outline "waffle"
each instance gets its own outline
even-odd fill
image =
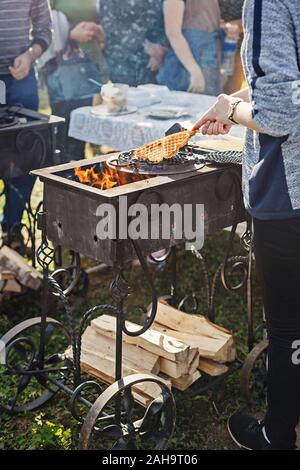
[[[191,137],[195,135],[196,131],[183,131],[178,133],[172,134],[161,139],[154,141],[139,148],[133,151],[133,152],[139,159],[146,160],[156,164],[160,163],[164,159],[169,159],[173,157],[178,153],[180,149],[186,145]]]

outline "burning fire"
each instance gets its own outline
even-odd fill
[[[116,186],[120,186],[131,183],[136,181],[140,181],[148,177],[140,175],[116,171],[115,169],[108,166],[105,163],[101,172],[96,172],[94,166],[85,170],[79,167],[74,169],[74,173],[75,175],[81,183],[104,190],[110,189]]]

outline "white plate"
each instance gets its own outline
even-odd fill
[[[165,120],[183,117],[189,115],[189,113],[186,109],[177,107],[167,106],[162,106],[160,107],[152,107],[154,108],[148,110],[145,114],[148,117],[159,119],[165,119]]]
[[[90,113],[96,116],[106,116],[104,117],[111,116],[122,116],[130,114],[136,113],[138,108],[132,106],[128,106],[127,110],[122,111],[118,112],[109,113],[107,109],[107,106],[103,104],[100,105],[92,107]]]
[[[128,99],[128,106],[140,108],[145,107],[151,106],[160,102],[160,100],[158,99],[146,90],[139,89],[137,88],[132,87],[129,89],[127,101]]]
[[[160,101],[163,101],[169,97],[170,97],[171,93],[168,87],[154,84],[146,84],[144,85],[139,85],[137,88],[148,92]]]

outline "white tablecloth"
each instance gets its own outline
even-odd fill
[[[137,113],[120,116],[96,116],[91,113],[91,107],[86,107],[77,109],[72,112],[69,132],[69,136],[80,140],[98,145],[106,145],[116,150],[123,151],[133,149],[152,141],[161,138],[165,133],[175,122],[180,122],[185,128],[190,128],[197,120],[214,102],[215,98],[210,96],[178,92],[172,92],[172,101],[174,106],[181,106],[184,97],[185,107],[188,111],[190,115],[176,120],[159,120],[146,117],[146,113],[149,108],[139,108]],[[236,137],[244,137],[244,129],[239,126],[234,126],[231,131],[230,135]],[[164,105],[163,101],[160,105]],[[204,138],[199,136],[199,139]]]

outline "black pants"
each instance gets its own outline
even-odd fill
[[[266,431],[274,449],[290,449],[295,446],[296,438],[295,428],[299,422],[300,412],[300,356],[299,352],[300,330],[300,217],[286,220],[266,221],[254,220],[254,246],[259,279],[261,284],[266,315],[268,336],[270,345],[268,355],[268,408],[265,420]]]

